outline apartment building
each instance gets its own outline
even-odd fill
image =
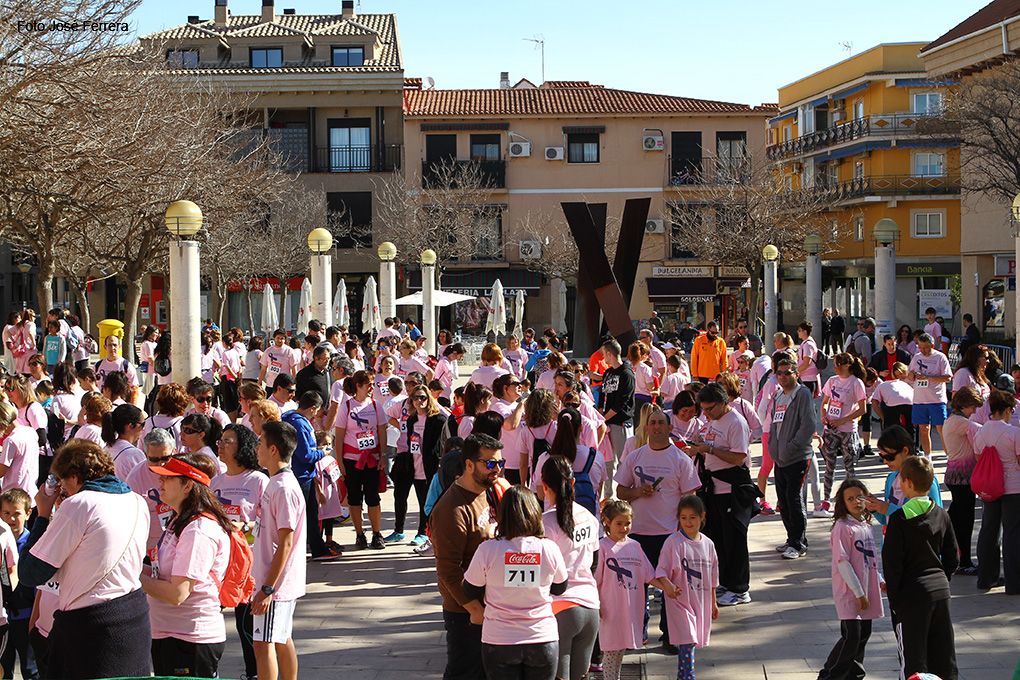
[[[650,197],[652,201],[630,313],[633,319],[647,318],[654,309],[668,324],[715,319],[729,325],[747,306],[746,274],[742,270],[698,260],[673,240],[672,211],[684,192],[697,192],[702,166],[721,158],[739,168],[751,155],[760,159],[765,151],[766,120],[777,112],[773,104],[757,106],[614,89],[584,81],[551,81],[536,85],[524,78],[512,86],[507,72],[502,74],[499,88],[445,91],[410,82],[404,97],[405,171],[410,182],[427,181],[433,169],[451,161],[479,162],[493,186],[486,214],[498,219],[498,239],[488,241],[470,260],[446,266],[441,287],[474,295],[487,295],[497,277],[508,291],[524,290],[527,296],[525,320],[528,325],[561,327],[564,316],[572,320],[573,283],[568,283],[566,296],[561,296],[562,281],[544,276],[536,261],[542,259],[547,237],[558,238],[568,233],[560,202],[581,201],[606,204],[609,221],[620,219],[627,198]],[[461,312],[442,321],[464,329],[484,322],[484,315]],[[407,279],[410,290],[421,285],[413,271]]]
[[[232,15],[227,0],[215,0],[213,19],[189,16],[187,23],[143,37],[142,44],[164,45],[171,70],[226,89],[254,95],[252,106],[261,112],[262,124],[252,133],[269,139],[284,155],[287,164],[307,189],[321,196],[323,223],[329,212],[341,212],[356,227],[370,227],[375,209],[373,180],[402,170],[403,152],[402,96],[404,81],[396,18],[394,14],[358,14],[353,0],[337,0],[335,14],[298,14],[294,8],[278,8],[272,0],[262,0],[260,15]],[[333,278],[345,277],[352,310],[359,308],[365,278],[378,270],[369,228],[365,228],[363,237],[338,240]],[[143,324],[146,306],[151,306],[151,320],[164,324],[168,317],[162,298],[166,282],[154,275],[143,303]],[[228,295],[228,317],[231,324],[247,319],[247,294],[238,287]],[[283,284],[293,291],[300,289],[301,277],[283,283],[271,278],[254,282],[260,288],[268,281],[277,291]],[[307,234],[295,233],[294,238],[303,240]],[[296,301],[291,315],[296,317]]]
[[[960,182],[958,138],[931,124],[941,110],[943,99],[954,80],[929,78],[917,54],[925,43],[896,43],[879,45],[778,89],[780,113],[769,121],[767,157],[776,163],[786,190],[821,193],[829,205],[833,227],[841,236],[835,248],[823,256],[823,304],[858,317],[874,313],[874,225],[882,218],[894,219],[900,231],[896,241],[896,323],[917,327],[926,306],[935,306],[948,321],[955,315],[951,290],[960,273]],[[782,298],[785,310],[804,308],[803,266],[783,266]]]
[[[1016,268],[1015,245],[1009,218],[1010,205],[1006,202],[967,189],[968,183],[965,175],[963,185],[963,205],[961,240],[962,311],[971,313],[987,338],[997,340],[1014,337],[1016,325]],[[974,78],[1005,60],[1015,58],[1020,49],[1020,0],[995,0],[921,49],[920,58],[930,77],[935,79]]]

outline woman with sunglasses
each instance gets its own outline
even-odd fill
[[[181,423],[181,437],[182,451],[188,453],[207,457],[212,461],[218,473],[225,471],[226,467],[219,459],[217,451],[222,429],[217,421],[211,419],[201,413],[192,413],[185,416]]]
[[[395,375],[396,360],[391,356],[387,354],[379,359],[378,364],[378,370],[371,379],[373,387],[372,392],[373,399],[381,403],[389,399],[391,395],[389,390],[388,383],[389,379]]]
[[[218,677],[218,664],[225,648],[226,632],[220,605],[219,586],[226,574],[230,556],[230,521],[210,487],[211,479],[216,469],[212,462],[203,456],[185,455],[150,469],[160,477],[160,496],[173,510],[173,514],[159,542],[149,571],[143,571],[140,577],[141,586],[148,597],[152,638],[151,652],[154,672],[158,675],[179,675],[184,667],[192,677]]]
[[[394,495],[395,515],[394,531],[386,541],[403,541],[408,495],[413,485],[419,508],[419,517],[416,537],[410,542],[417,547],[427,541],[426,530],[425,503],[427,491],[433,477],[436,473],[445,443],[449,435],[448,422],[426,386],[417,384],[411,391],[408,399],[411,409],[406,423],[407,439],[407,449],[398,453],[390,473],[394,483]]]
[[[232,421],[225,411],[214,406],[215,394],[215,389],[213,385],[199,378],[194,378],[188,382],[187,388],[192,404],[187,413],[190,414],[195,413],[203,415],[219,424],[221,429]]]
[[[220,458],[226,466],[226,472],[213,477],[211,487],[233,526],[245,533],[249,545],[254,543],[254,530],[258,505],[269,483],[269,479],[259,465],[256,452],[258,438],[252,430],[241,425],[231,424],[226,427],[220,438],[219,449]],[[235,625],[241,644],[246,676],[252,678],[257,676],[257,668],[253,645],[253,625],[250,603],[244,603],[234,608]]]
[[[115,475],[123,481],[131,471],[144,460],[145,456],[137,446],[144,426],[143,412],[131,404],[120,404],[113,411],[104,415],[102,429],[102,437],[106,445],[106,451],[113,461],[115,466]]]
[[[27,378],[29,382],[33,387],[43,380],[49,380],[45,358],[42,354],[32,354],[28,361],[28,365]]]

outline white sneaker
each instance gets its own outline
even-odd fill
[[[731,592],[727,592],[717,597],[717,605],[721,607],[750,603],[751,599],[749,592],[740,594]]]
[[[775,546],[775,551],[778,553],[784,553],[789,547],[790,546],[786,543],[783,544]]]
[[[791,560],[798,559],[805,556],[807,552],[806,550],[799,550],[789,545],[786,550],[782,553],[781,557],[784,559]]]
[[[834,514],[831,509],[831,504],[827,501],[825,501],[815,508],[812,513],[812,517],[819,518],[830,518],[834,516]]]

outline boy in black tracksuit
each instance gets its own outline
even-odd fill
[[[900,653],[902,678],[918,672],[934,673],[944,680],[956,680],[958,676],[953,631],[949,608],[950,590],[949,581],[959,564],[957,542],[947,513],[928,498],[927,493],[934,479],[931,463],[926,458],[914,456],[907,459],[902,465],[899,477],[905,503],[889,517],[882,554],[887,591]]]

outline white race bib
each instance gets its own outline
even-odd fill
[[[363,431],[356,434],[357,447],[359,451],[370,451],[376,449],[376,434],[372,431]]]
[[[842,407],[842,402],[838,400],[832,399],[828,402],[826,414],[831,418],[837,419],[841,417]]]
[[[156,506],[156,511],[160,526],[161,529],[165,531],[170,520],[174,512],[172,507],[164,503],[158,503]]]
[[[329,483],[336,483],[340,477],[340,471],[339,466],[335,460],[327,464],[327,465],[323,471],[325,478],[328,479]]]
[[[420,436],[415,433],[410,435],[409,440],[409,450],[412,455],[421,455],[421,440]]]
[[[773,423],[782,423],[785,417],[787,406],[788,405],[784,404],[776,407],[773,418]]]
[[[45,583],[37,587],[39,590],[49,592],[55,595],[59,596],[59,589],[60,583],[54,580],[50,580]]]
[[[385,397],[390,395],[390,391],[386,382],[377,383],[378,390],[381,396]]]
[[[574,545],[582,546],[595,540],[596,536],[595,526],[589,522],[585,524],[574,527],[573,539]],[[652,485],[657,486],[658,482]]]
[[[919,378],[915,380],[915,388],[926,388],[930,385],[928,379],[924,378]]]
[[[504,587],[515,588],[536,588],[540,586],[541,553],[528,553],[506,552],[504,556]]]

